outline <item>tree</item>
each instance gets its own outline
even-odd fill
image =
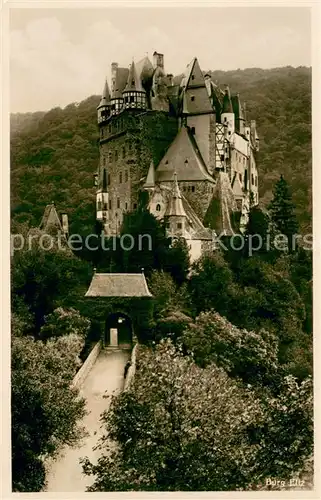
[[[190,262],[188,246],[184,238],[175,239],[175,240],[167,252],[167,254],[164,266],[164,270],[170,273],[174,280],[179,286],[186,282],[190,267]]]
[[[273,194],[273,198],[268,207],[270,211],[271,219],[280,233],[286,236],[288,241],[288,248],[291,253],[293,250],[293,236],[298,232],[298,224],[295,212],[295,207],[292,201],[289,185],[281,174],[280,180],[276,183]]]
[[[28,492],[40,491],[44,485],[45,479],[44,458],[55,455],[61,445],[73,445],[82,437],[84,430],[78,422],[85,414],[85,401],[79,397],[78,390],[71,388],[71,381],[78,367],[78,357],[84,343],[78,336],[70,335],[56,340],[50,340],[45,344],[41,341],[36,341],[30,337],[12,338],[12,360],[11,369],[12,395],[11,399],[12,419],[12,485],[13,491]]]
[[[125,214],[123,224],[121,230],[121,238],[123,238],[122,253],[122,263],[124,272],[140,272],[143,267],[145,272],[148,277],[153,269],[162,269],[167,251],[169,247],[169,241],[166,235],[165,227],[150,213],[148,209],[140,205],[136,211],[131,213]],[[125,241],[125,235],[130,235],[134,243],[133,247],[130,248],[129,240]],[[129,250],[124,249],[128,244]]]
[[[193,265],[190,279],[189,288],[193,303],[198,313],[205,310],[214,309],[224,316],[229,309],[230,293],[230,288],[233,283],[233,275],[227,264],[221,254],[217,251],[211,253],[205,254],[197,261]]]
[[[80,313],[74,309],[64,309],[60,306],[45,318],[45,323],[40,330],[40,338],[43,340],[53,337],[59,337],[67,335],[77,335],[84,339],[87,337],[90,327],[90,320],[80,315]]]
[[[278,342],[276,336],[264,330],[256,332],[238,328],[214,311],[208,311],[199,315],[196,319],[195,324],[191,324],[183,333],[181,340],[183,344],[192,355],[196,363],[203,367],[213,362],[218,366],[223,368],[230,376],[242,378],[244,382],[256,385],[268,385],[277,387],[281,377],[278,371]]]
[[[95,465],[88,458],[83,460],[84,473],[94,476],[94,483],[87,491],[216,491],[265,489],[266,478],[280,477],[286,480],[293,476],[298,476],[311,456],[313,443],[312,402],[312,386],[310,378],[300,385],[290,376],[280,380],[280,394],[271,396],[268,390],[258,392],[239,384],[213,363],[203,369],[194,364],[190,356],[183,356],[168,339],[153,349],[139,349],[135,379],[128,390],[112,400],[110,409],[101,416],[107,431],[100,444],[101,455]]]
[[[220,369],[213,365],[205,369],[198,368],[189,357],[182,356],[168,340],[156,345],[155,351],[140,348],[138,371],[130,389],[112,402],[111,411],[102,417],[110,438],[118,443],[116,450],[112,441],[109,448],[105,437],[102,442],[102,455],[95,466],[88,459],[83,462],[86,474],[95,474],[95,481],[88,491],[202,491],[228,490],[244,487],[249,480],[254,448],[250,445],[246,430],[248,425],[255,422],[259,408],[256,400],[249,391],[241,388]]]
[[[90,267],[87,263],[66,252],[53,250],[47,251],[36,248],[28,251],[26,250],[15,253],[12,262],[12,309],[19,314],[22,302],[26,305],[34,320],[34,329],[33,334],[37,336],[41,327],[44,323],[44,318],[56,308],[60,306],[73,307],[77,308],[84,295],[90,281],[90,276],[91,272]]]

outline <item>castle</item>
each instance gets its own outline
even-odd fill
[[[100,161],[95,183],[97,188],[96,201],[96,218],[103,223],[106,236],[119,235],[124,213],[137,209],[141,193],[146,191],[149,211],[159,219],[165,219],[168,235],[173,238],[183,237],[187,241],[192,259],[196,259],[212,242],[213,230],[217,233],[233,234],[236,228],[242,231],[246,225],[250,204],[258,205],[258,174],[256,164],[256,154],[259,148],[259,142],[255,120],[248,121],[244,105],[242,106],[239,95],[231,95],[228,85],[223,91],[211,80],[211,76],[202,72],[196,57],[191,61],[182,77],[175,77],[164,72],[164,55],[154,51],[153,64],[147,56],[137,63],[132,62],[129,68],[120,67],[115,61],[111,65],[111,89],[106,80],[101,100],[97,109],[100,134]]]

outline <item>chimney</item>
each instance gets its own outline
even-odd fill
[[[153,54],[153,64],[154,68],[158,67],[162,67],[160,68],[164,69],[164,55],[155,51]]]
[[[112,89],[111,89],[113,93],[115,90],[116,78],[118,66],[118,63],[116,62],[112,62],[111,65],[111,73]]]
[[[67,236],[69,232],[68,215],[65,213],[63,213],[62,216],[62,225],[63,231],[65,235],[66,236]]]
[[[167,77],[169,86],[173,86],[173,74],[167,74]]]

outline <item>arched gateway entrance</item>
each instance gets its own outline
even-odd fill
[[[124,348],[131,347],[133,340],[133,331],[132,322],[128,315],[120,312],[116,312],[109,315],[106,320],[105,335],[104,341],[105,345],[109,345],[111,347],[115,347],[119,346]]]
[[[144,336],[144,332],[148,332],[150,323],[152,316],[152,306],[153,297],[149,290],[143,273],[98,273],[94,272],[91,283],[85,295],[88,306],[91,308],[91,315],[100,323],[102,334],[102,341],[104,346],[128,348],[132,346],[134,338]]]

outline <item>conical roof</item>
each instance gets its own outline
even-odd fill
[[[128,77],[126,86],[123,92],[131,91],[135,91],[144,92],[140,78],[138,78],[137,72],[136,70],[134,61],[133,61],[129,69]]]
[[[177,179],[177,175],[175,171],[174,173],[173,188],[171,194],[165,216],[180,216],[185,217],[187,216],[185,210],[183,206],[182,198]]]
[[[110,93],[108,83],[106,78],[101,100],[97,109],[103,106],[105,106],[109,104],[110,102]]]
[[[54,202],[51,202],[53,203],[46,205],[44,213],[41,222],[39,226],[39,229],[46,231],[47,231],[52,228],[63,231],[62,230],[62,228],[60,220],[58,215],[56,209]]]
[[[154,164],[153,160],[151,160],[149,169],[144,186],[146,188],[153,188],[155,185],[155,171]]]

